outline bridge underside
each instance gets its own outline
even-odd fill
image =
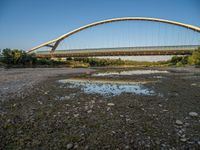
[[[86,52],[82,51],[69,52],[61,53],[36,53],[36,57],[41,58],[49,58],[54,57],[58,58],[69,57],[86,57],[103,56],[143,56],[160,55],[191,55],[193,50],[173,50],[157,51],[129,51],[125,50],[127,51],[84,51]]]

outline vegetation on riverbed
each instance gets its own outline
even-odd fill
[[[28,54],[24,51],[15,49],[14,50],[8,49],[4,49],[2,55],[3,53],[3,56],[1,60],[1,62],[9,66],[39,66],[45,66],[43,65],[50,66],[59,66],[57,65],[72,67],[82,67],[80,68],[93,67],[112,66],[155,66],[166,65],[169,63],[167,62],[142,62],[126,60],[116,59],[110,59],[90,58],[66,58],[66,60],[60,59],[61,58],[56,59],[52,59],[36,58],[34,54]]]
[[[0,60],[2,66],[4,64],[8,66],[15,66],[19,67],[21,66],[25,67],[32,66],[41,66],[47,65],[45,66],[64,65],[68,65],[72,64],[68,61],[63,61],[59,59],[58,60],[48,59],[42,59],[36,58],[34,54],[29,54],[22,50],[14,49],[12,50],[7,48],[2,50],[2,56]]]
[[[155,62],[150,62],[142,61],[144,62],[135,61],[127,60],[115,59],[111,59],[89,58],[76,58],[75,60],[85,63],[87,63],[91,66],[95,67],[110,66],[161,66],[166,65],[169,63],[165,61]]]
[[[27,65],[31,65],[36,63],[37,59],[34,55],[35,54],[28,54],[24,51],[16,49],[14,49],[12,50],[7,48],[3,50],[2,53],[1,62],[2,62],[9,65],[20,65],[18,64]]]
[[[169,61],[149,62],[142,61],[144,62],[126,60],[116,59],[110,59],[90,58],[68,58],[64,59],[64,60],[59,58],[57,59],[52,59],[36,58],[34,54],[28,54],[24,51],[15,49],[13,50],[6,48],[8,49],[4,49],[2,53],[2,57],[0,57],[0,66],[2,66],[5,64],[8,66],[24,66],[22,67],[31,66],[60,66],[58,65],[69,67],[79,67],[83,68],[90,67],[114,66],[140,66],[144,67],[153,66],[169,66],[173,65],[177,66],[194,65],[200,65],[200,48],[199,48],[193,52],[191,56],[175,56]]]
[[[172,57],[171,62],[170,60],[170,65],[182,66],[189,65],[194,65],[199,66],[200,64],[200,46],[198,49],[193,52],[191,56],[176,56]]]

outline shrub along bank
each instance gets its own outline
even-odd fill
[[[193,52],[191,56],[173,56],[171,60],[170,61],[150,62],[142,62],[126,60],[116,59],[109,59],[89,58],[77,58],[71,59],[73,58],[67,58],[66,60],[58,59],[40,59],[36,58],[34,54],[27,54],[25,51],[16,49],[12,50],[7,48],[2,51],[2,55],[0,61],[0,65],[1,67],[4,63],[8,66],[20,66],[24,67],[35,66],[45,66],[43,65],[50,66],[57,66],[62,65],[70,67],[90,67],[111,66],[142,66],[146,67],[151,66],[168,66],[173,65],[178,66],[193,65],[200,66],[200,48],[199,48]]]
[[[200,66],[200,46],[197,50],[193,51],[192,55],[190,56],[173,56],[170,62],[170,65],[183,66],[187,65],[191,65]]]

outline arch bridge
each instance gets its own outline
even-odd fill
[[[195,26],[174,21],[167,20],[155,18],[139,17],[125,17],[121,18],[116,18],[95,22],[76,29],[65,34],[55,39],[42,44],[35,47],[27,51],[29,53],[35,53],[37,57],[79,57],[102,56],[114,56],[147,55],[188,55],[200,45],[200,27]],[[89,36],[82,37],[84,42],[81,42],[77,37],[73,39],[76,46],[79,43],[86,43],[89,41],[92,43],[100,44],[99,46],[95,46],[95,44],[90,46],[85,46],[65,48],[61,49],[59,46],[66,40],[70,40],[70,38],[84,31],[89,31],[85,34]],[[100,31],[105,30],[104,37],[98,41],[91,41],[97,37],[94,36],[100,37],[103,35],[99,32],[95,33],[95,30],[99,31],[97,27],[104,26]],[[116,22],[124,22],[117,28],[111,26],[110,28],[106,29],[105,25],[114,23]],[[139,22],[139,25],[132,25],[122,24],[125,22]],[[118,33],[122,29],[127,30],[122,35]],[[121,35],[123,38],[116,39],[116,37],[120,37]],[[105,39],[104,46],[101,42]],[[113,27],[116,31],[111,31]],[[109,43],[106,46],[105,42]],[[169,31],[173,33],[169,34]],[[86,37],[90,40],[88,40],[84,37]],[[67,45],[71,45],[68,42]],[[109,37],[111,39],[106,39]],[[141,28],[141,31],[138,30]],[[146,23],[146,25],[143,24]]]

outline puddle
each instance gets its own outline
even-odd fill
[[[122,84],[120,81],[119,83],[115,82],[111,84],[108,82],[101,83],[100,81],[96,82],[98,81],[85,80],[67,79],[63,80],[59,80],[60,83],[65,83],[68,88],[79,88],[84,92],[88,94],[99,94],[105,96],[115,96],[119,95],[123,93],[130,93],[142,95],[155,95],[154,91],[151,90],[145,87],[144,86],[144,85],[132,82],[133,83]]]
[[[91,75],[93,76],[97,76],[95,77],[100,76],[105,76],[120,75],[138,75],[153,74],[168,73],[170,72],[166,71],[154,70],[130,70],[128,71],[113,72],[109,72],[97,73]]]

